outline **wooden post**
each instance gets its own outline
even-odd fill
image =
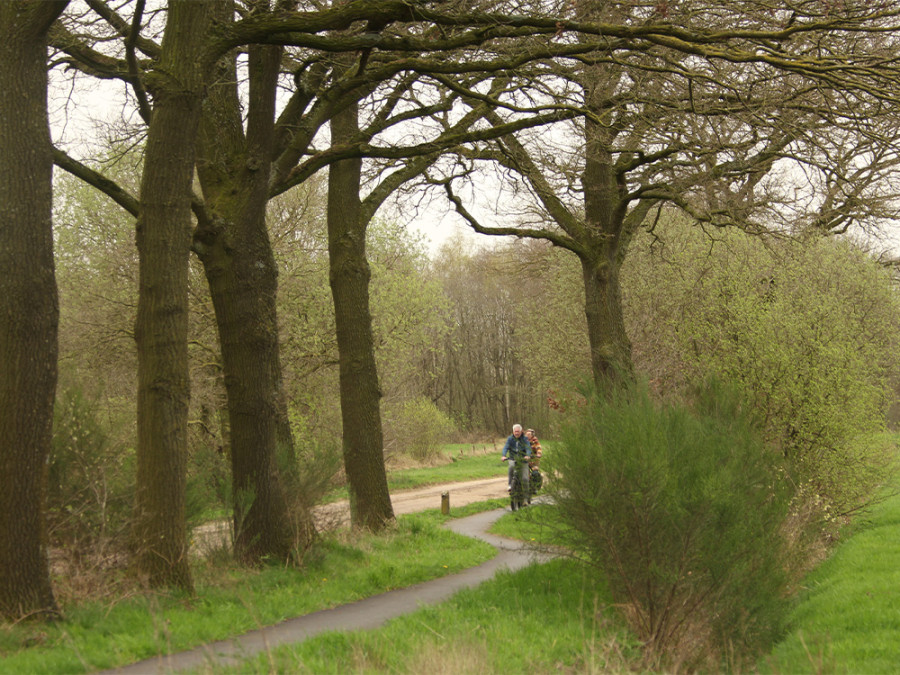
[[[450,509],[449,492],[443,492],[441,496],[441,513],[444,515],[449,515]]]

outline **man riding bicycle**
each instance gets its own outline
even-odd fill
[[[530,483],[530,473],[528,462],[531,458],[531,446],[529,440],[525,437],[521,424],[515,424],[512,429],[513,433],[508,438],[502,451],[502,461],[513,460],[508,466],[508,491],[511,492],[514,472],[517,464],[515,460],[520,460],[524,458],[524,462],[518,462],[520,478],[525,495],[529,495]]]

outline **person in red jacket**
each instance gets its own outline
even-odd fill
[[[525,435],[531,446],[531,461],[529,464],[530,468],[534,469],[539,467],[540,459],[542,455],[542,449],[539,441],[533,429],[527,429]]]
[[[526,503],[530,504],[532,496],[538,492],[542,486],[543,480],[542,474],[539,470],[540,459],[542,455],[542,449],[539,441],[533,429],[529,429],[524,433],[531,446],[531,459],[529,463],[529,496]]]

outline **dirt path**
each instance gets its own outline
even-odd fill
[[[441,507],[442,495],[447,492],[451,509],[473,503],[507,496],[507,477],[491,478],[437,485],[391,493],[391,500],[395,516]],[[193,532],[193,551],[202,556],[218,548],[229,548],[231,537],[230,531],[231,523],[225,520],[212,523],[208,523],[195,528]],[[345,499],[332,503],[318,506],[315,510],[317,521],[324,530],[349,525],[349,504]]]
[[[507,496],[507,477],[491,478],[430,486],[392,493],[391,498],[394,514],[401,515],[441,507],[443,494],[448,493],[450,508]],[[340,514],[344,520],[349,519],[349,503],[345,500],[317,507],[316,511],[320,518],[332,519]]]

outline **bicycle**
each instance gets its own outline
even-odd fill
[[[529,458],[525,457],[513,457],[514,466],[510,488],[510,502],[511,510],[515,511],[528,505],[531,500],[530,487],[523,484],[522,476],[523,472],[523,466],[525,471],[531,471],[527,468]],[[501,461],[509,461],[510,457],[503,457]]]

